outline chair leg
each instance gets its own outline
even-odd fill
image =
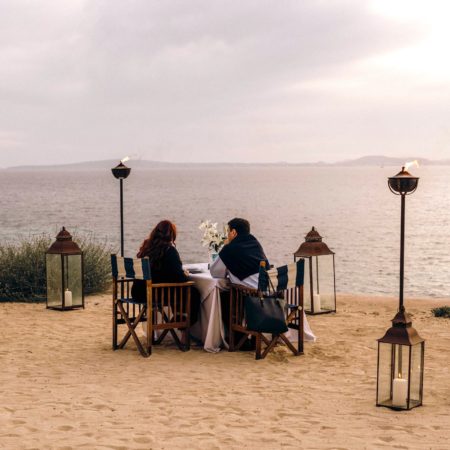
[[[131,336],[132,336],[132,332],[131,329],[135,329],[142,318],[145,311],[146,310],[141,310],[141,311],[138,316],[132,324],[127,315],[122,305],[118,303],[119,308],[123,317],[127,324],[131,324],[131,327],[129,325],[126,333],[117,347],[119,349],[123,349],[126,344]],[[128,322],[127,320],[128,317]]]
[[[118,301],[118,306],[123,317],[129,329],[126,335],[119,345],[120,348],[124,348],[123,347],[129,338],[129,334],[132,336],[139,351],[142,356],[146,357],[150,356],[140,341],[135,331],[135,328],[139,322],[145,310],[144,307],[134,322],[132,324],[128,317],[121,303]]]
[[[300,354],[297,348],[291,343],[287,337],[283,334],[278,337],[282,340],[295,356],[299,356]]]
[[[298,339],[298,350],[299,354],[303,354],[304,352],[304,312],[303,310],[299,310],[299,318]]]
[[[275,336],[270,343],[265,349],[260,357],[256,359],[264,359],[270,351],[274,348],[278,341],[280,335],[275,335]]]
[[[233,314],[234,310],[233,306],[234,302],[234,298],[232,292],[232,287],[229,292],[230,293],[229,298],[229,315],[228,319],[229,347],[229,352],[234,352],[235,350],[235,338],[233,328]]]
[[[228,346],[228,350],[229,352],[233,352],[235,351],[234,334],[234,333],[231,329],[229,332]]]
[[[147,319],[146,334],[147,332],[146,341],[146,350],[149,356],[152,354],[153,331],[152,316],[152,314],[147,314]]]
[[[190,328],[189,326],[185,328],[184,333],[184,345],[185,351],[189,351],[190,349]]]
[[[256,336],[256,350],[255,359],[258,360],[262,359],[261,349],[262,345],[261,333],[258,333]]]
[[[168,333],[169,331],[169,329],[164,329],[157,339],[154,339],[154,343],[155,345],[159,345],[164,339]]]
[[[303,313],[301,308],[297,308],[289,314],[287,320],[288,326],[292,329],[296,329],[297,333],[297,348],[295,348],[293,344],[289,341],[285,335],[280,335],[280,337],[290,349],[296,357],[297,356],[303,354]],[[294,322],[298,320],[298,325]]]
[[[181,342],[177,334],[175,329],[169,329],[170,332],[176,344],[181,351],[186,351],[184,344]]]
[[[112,331],[112,349],[117,351],[118,347],[117,343],[118,337],[118,333],[117,326],[118,328],[117,319],[117,308],[115,300],[113,298],[113,312]]]
[[[242,338],[241,338],[236,346],[235,346],[233,351],[235,351],[240,350],[240,349],[247,340],[249,335],[247,334],[243,334]]]

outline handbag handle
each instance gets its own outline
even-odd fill
[[[261,261],[260,264],[260,268],[262,268],[263,269],[268,280],[268,294],[270,295],[271,290],[274,295],[275,295],[277,291],[276,291],[274,287],[271,279],[267,272],[266,267],[266,261]],[[259,287],[258,285],[258,295],[262,300],[263,296],[263,293]]]

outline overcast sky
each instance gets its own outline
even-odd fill
[[[144,0],[34,0],[0,0],[0,167],[119,158],[127,155],[164,161],[286,161],[291,162],[332,161],[372,154],[396,156],[420,156],[437,159],[450,157],[450,59],[449,2],[424,0],[329,1],[201,0],[156,1]]]

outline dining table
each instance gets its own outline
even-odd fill
[[[195,264],[186,264],[182,267],[189,272],[189,280],[195,282],[195,286],[200,293],[200,297],[201,303],[200,308],[199,319],[195,324],[191,326],[191,336],[198,341],[202,342],[204,350],[208,352],[215,353],[219,352],[222,348],[228,348],[225,336],[225,331],[222,316],[220,295],[220,291],[229,290],[229,280],[224,278],[213,278],[209,272],[208,263],[199,263]]]
[[[200,293],[200,299],[201,301],[199,319],[196,323],[191,326],[191,336],[196,340],[202,343],[204,350],[211,353],[217,353],[223,348],[228,349],[228,345],[226,340],[224,324],[222,318],[221,301],[220,292],[229,290],[230,283],[229,279],[221,278],[213,278],[210,273],[208,263],[198,263],[194,264],[186,264],[182,267],[189,272],[188,280],[195,282],[195,286]],[[305,342],[315,342],[316,338],[303,311],[304,323],[304,332],[303,337]],[[286,335],[293,343],[296,339],[296,334],[290,328]]]

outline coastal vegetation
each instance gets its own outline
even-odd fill
[[[53,240],[49,235],[45,234],[24,239],[16,244],[0,244],[0,301],[44,301],[46,297],[46,283],[45,254]],[[91,294],[104,292],[108,288],[111,281],[110,262],[111,247],[105,242],[100,242],[90,235],[77,235],[73,238],[83,251],[84,259],[84,294]]]
[[[439,317],[450,318],[450,306],[444,306],[440,307],[434,308],[433,307],[432,312],[435,317]]]

